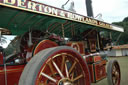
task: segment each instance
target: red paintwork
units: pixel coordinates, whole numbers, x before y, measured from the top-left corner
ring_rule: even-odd
[[[6,78],[7,82],[7,85],[18,85],[18,82],[21,74],[23,70],[25,65],[9,65],[11,66],[7,65],[6,67],[8,68],[6,69],[7,71],[6,70],[7,76],[7,80]],[[5,75],[4,66],[0,66],[0,85],[5,85]]]
[[[0,53],[0,65],[3,64],[3,56],[1,52]]]
[[[102,61],[90,64],[88,64],[89,69],[91,78],[91,82],[95,83],[96,82],[106,77],[106,67],[105,69],[106,64],[106,60],[104,60]]]
[[[96,52],[96,39],[89,39],[89,44],[91,53],[92,52]]]
[[[92,64],[88,64],[88,66],[90,74],[91,82],[94,82],[94,77],[95,77],[93,72],[94,70],[93,65]]]
[[[4,67],[2,66],[0,66],[0,85],[5,85],[5,80],[4,71]]]
[[[95,75],[96,81],[100,80],[106,77],[106,67],[105,69],[106,64],[100,64],[105,61],[101,61],[101,63],[94,64],[95,70]]]
[[[33,55],[37,54],[38,52],[47,48],[49,48],[58,46],[57,43],[54,42],[50,40],[43,40],[39,42],[36,46],[33,52]]]
[[[86,60],[87,63],[93,63],[103,60],[101,57],[102,56],[89,56],[91,57],[87,57]]]
[[[106,65],[106,61],[104,60],[102,60],[101,56],[90,56],[92,57],[87,57],[86,60],[87,61],[90,73],[91,82],[95,82],[102,79],[106,77],[106,71],[105,67]],[[19,79],[21,74],[23,70],[25,65],[7,65],[7,85],[18,85]],[[33,51],[33,55],[34,55],[40,51],[45,49],[48,48],[54,47],[58,46],[58,44],[50,40],[43,40],[38,43]],[[80,53],[83,55],[85,55],[84,44],[84,42],[80,41],[82,42],[69,42],[65,45],[70,46],[74,48]],[[0,85],[5,85],[5,74],[4,67],[5,66],[0,66]],[[3,57],[1,53],[0,55],[0,64],[2,65],[3,63]],[[85,73],[89,75],[87,68],[84,68]],[[47,69],[46,72],[51,73],[49,72],[50,68],[49,70],[46,68]],[[70,52],[71,51],[67,52],[70,53]],[[76,55],[74,54],[73,54],[74,56]],[[67,49],[66,52],[68,51]],[[65,50],[64,51],[65,53]]]
[[[77,50],[80,54],[85,55],[84,44],[84,42],[80,41],[82,42],[68,42],[66,45],[71,47]]]

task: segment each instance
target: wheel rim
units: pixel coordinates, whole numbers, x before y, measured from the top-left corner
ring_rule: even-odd
[[[89,85],[90,81],[89,80],[89,75],[87,67],[84,62],[82,58],[79,57],[82,57],[75,54],[70,51],[68,51],[64,50],[66,51],[61,51],[57,52],[50,56],[49,57],[42,66],[40,70],[36,79],[36,81],[35,85]]]
[[[114,62],[116,63],[113,63],[112,68],[112,81],[113,85],[119,85],[120,83],[120,69],[118,63]]]

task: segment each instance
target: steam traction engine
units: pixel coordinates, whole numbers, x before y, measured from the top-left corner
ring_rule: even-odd
[[[90,85],[92,81],[94,83],[108,76],[109,85],[120,85],[120,68],[118,62],[114,60],[109,61],[107,68],[107,74],[106,71],[106,66],[107,58],[106,45],[112,40],[101,37],[100,34],[101,31],[118,31],[123,32],[123,29],[120,27],[114,26],[110,24],[103,22],[87,17],[77,14],[71,13],[71,12],[56,8],[43,4],[31,1],[21,0],[22,5],[16,0],[12,1],[4,0],[0,0],[0,7],[2,15],[0,13],[0,27],[6,28],[10,30],[10,34],[16,35],[15,39],[11,41],[7,48],[0,48],[0,84],[3,85]],[[3,31],[0,32],[3,34]]]

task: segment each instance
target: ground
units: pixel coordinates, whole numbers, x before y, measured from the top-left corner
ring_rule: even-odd
[[[113,57],[115,58],[112,57],[107,59],[110,60],[114,59],[118,60],[119,64],[120,64],[121,72],[121,84],[119,85],[128,85],[128,56],[126,57]],[[108,85],[107,80],[107,78],[104,79],[96,83],[90,84],[93,85]]]

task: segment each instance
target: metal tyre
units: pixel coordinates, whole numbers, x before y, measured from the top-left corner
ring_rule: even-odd
[[[107,67],[107,75],[108,85],[120,85],[121,76],[119,63],[118,62],[117,60],[110,60]]]
[[[42,51],[41,51],[35,55],[36,56],[32,58],[26,66],[23,72],[19,81],[19,85],[90,85],[90,81],[88,68],[87,65],[82,57],[77,51],[70,47],[64,46],[58,46],[60,47],[49,48]]]

